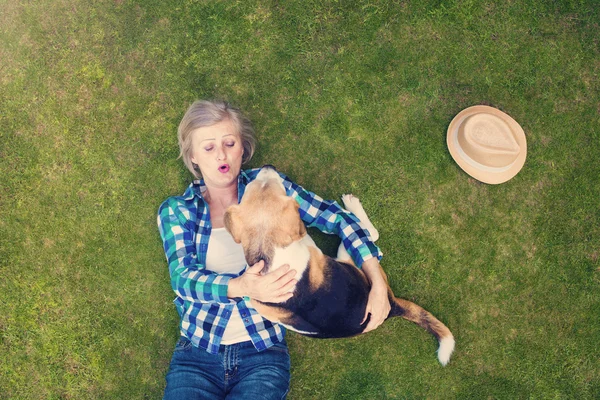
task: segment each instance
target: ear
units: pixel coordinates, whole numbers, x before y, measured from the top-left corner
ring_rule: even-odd
[[[298,229],[299,237],[301,238],[306,235],[307,231],[303,221],[300,218],[299,221],[299,231]]]
[[[289,211],[290,219],[293,218],[293,222],[297,223],[297,229],[293,232],[292,239],[294,240],[298,240],[303,237],[307,233],[306,228],[303,222],[299,216],[299,211],[300,206],[297,201],[292,198],[289,198],[288,206],[290,209]],[[294,226],[294,223],[291,223],[289,227]]]
[[[241,243],[242,222],[241,220],[239,206],[235,205],[228,207],[224,215],[224,223],[225,227],[229,232],[233,238],[236,243]]]

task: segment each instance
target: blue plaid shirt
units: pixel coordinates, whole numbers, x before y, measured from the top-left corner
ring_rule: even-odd
[[[262,318],[252,306],[248,299],[231,299],[227,297],[229,280],[242,274],[248,266],[240,266],[240,274],[217,274],[205,269],[206,256],[211,230],[208,209],[200,193],[205,189],[204,181],[193,181],[183,195],[168,198],[159,208],[158,225],[168,263],[172,287],[177,296],[174,302],[180,316],[180,333],[195,345],[217,355],[224,330],[236,306],[255,347],[259,352],[283,340],[285,330],[279,325]],[[300,205],[300,216],[308,227],[315,227],[326,233],[338,235],[357,266],[372,257],[381,258],[382,254],[370,237],[368,231],[362,229],[354,215],[342,209],[337,202],[325,200],[297,185],[281,173],[288,197],[293,197]],[[238,202],[242,198],[246,185],[256,177],[260,169],[241,171],[238,181]]]

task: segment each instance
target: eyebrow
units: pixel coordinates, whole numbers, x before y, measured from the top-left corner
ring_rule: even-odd
[[[216,138],[215,138],[208,138],[203,140],[199,143],[205,142],[203,141],[216,140]],[[235,134],[226,134],[228,135],[224,135],[223,138],[231,136],[235,136]]]

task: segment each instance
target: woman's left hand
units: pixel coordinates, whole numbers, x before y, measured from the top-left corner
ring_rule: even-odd
[[[381,266],[376,258],[371,258],[363,263],[362,270],[371,282],[371,286],[364,318],[362,322],[363,324],[371,313],[371,317],[369,322],[363,331],[365,333],[375,329],[383,323],[389,314],[391,308],[388,296],[388,289],[387,280]]]

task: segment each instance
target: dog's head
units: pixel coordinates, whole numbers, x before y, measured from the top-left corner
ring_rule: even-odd
[[[262,259],[265,263],[262,273],[268,273],[275,248],[283,248],[300,239],[306,234],[306,229],[298,213],[299,205],[293,198],[287,196],[281,178],[274,168],[270,166],[264,166],[254,181],[248,184],[240,204],[229,207],[224,216],[224,224],[236,242],[242,244],[244,250],[247,263],[253,265]]]

